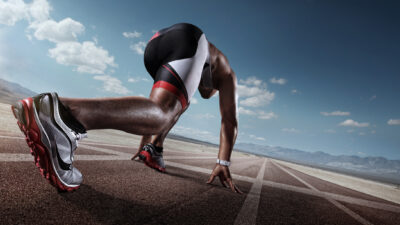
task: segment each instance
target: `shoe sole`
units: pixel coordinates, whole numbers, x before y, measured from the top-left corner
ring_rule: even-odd
[[[11,106],[11,109],[19,127],[25,136],[25,139],[30,149],[30,153],[33,155],[35,164],[38,168],[41,174],[52,186],[56,187],[58,191],[63,192],[70,192],[75,190],[79,188],[79,185],[75,187],[71,187],[64,185],[55,172],[51,160],[49,150],[41,141],[41,133],[38,125],[34,117],[33,106],[33,98],[28,98],[18,101],[15,105]]]
[[[141,151],[139,154],[139,159],[143,161],[147,166],[156,170],[160,172],[165,172],[165,168],[160,167],[159,165],[152,160],[150,153],[149,153],[146,151]]]

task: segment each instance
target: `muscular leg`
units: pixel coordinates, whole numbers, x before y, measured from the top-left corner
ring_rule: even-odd
[[[165,130],[165,131],[159,134],[153,138],[152,142],[155,146],[162,147],[165,139],[169,132],[173,127],[176,123],[180,117],[180,115],[184,113],[188,107],[186,107],[182,112],[182,113],[178,115],[173,119],[172,123],[170,123],[170,127],[166,129]]]
[[[152,143],[156,146],[161,147],[163,147],[163,143],[165,139],[165,138],[169,132],[178,120],[180,116],[183,112],[185,112],[188,107],[186,107],[186,108],[176,115],[172,120],[168,128],[164,129],[164,131],[158,134],[152,139],[152,136],[150,135],[144,135],[141,140],[138,150],[133,156],[130,160],[134,160],[138,156],[144,145],[151,142]],[[150,99],[157,104],[162,104],[162,99],[158,98],[154,98],[156,97],[154,95],[150,95]]]
[[[163,132],[170,127],[173,122],[175,117],[181,113],[182,109],[181,105],[175,95],[164,89],[156,88],[151,91],[150,99],[142,97],[100,98],[102,99],[83,99],[61,98],[61,102],[68,108],[76,118],[87,130],[96,129],[116,129],[125,131],[129,133],[140,135],[149,135],[158,134]]]

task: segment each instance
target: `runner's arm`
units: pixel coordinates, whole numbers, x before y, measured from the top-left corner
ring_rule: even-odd
[[[230,161],[230,159],[234,144],[236,139],[237,133],[238,122],[236,116],[236,76],[232,70],[229,75],[225,76],[219,87],[220,109],[222,120],[221,120],[220,143],[218,158],[221,160]],[[210,185],[217,176],[218,176],[222,185],[225,187],[230,187],[232,191],[238,193],[242,193],[240,189],[235,185],[231,177],[230,171],[228,166],[224,166],[219,164],[216,164],[207,182]]]
[[[220,143],[218,158],[222,160],[230,161],[231,153],[236,140],[238,128],[238,123],[236,115],[237,114],[236,97],[236,78],[235,74],[232,70],[229,75],[224,76],[224,80],[221,83],[219,87],[219,99],[221,118]]]

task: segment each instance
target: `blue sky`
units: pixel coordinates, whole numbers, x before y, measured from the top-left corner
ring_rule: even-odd
[[[0,0],[0,78],[16,82],[36,92],[57,91],[61,96],[76,97],[94,97],[140,95],[148,96],[153,82],[143,66],[143,50],[146,43],[156,30],[181,22],[193,23],[201,28],[207,36],[228,58],[238,78],[239,106],[239,133],[237,142],[244,142],[293,148],[309,151],[321,151],[333,154],[347,154],[363,156],[382,156],[392,159],[400,159],[400,62],[400,3],[393,1],[253,1],[150,1],[56,1],[46,0],[26,1],[18,0],[6,1]],[[203,100],[197,92],[189,109],[182,117],[174,129],[174,133],[217,143],[219,139],[220,118],[217,98]]]

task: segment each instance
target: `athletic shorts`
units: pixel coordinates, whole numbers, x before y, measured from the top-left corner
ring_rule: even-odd
[[[198,87],[201,80],[206,87],[212,87],[211,68],[209,57],[209,51],[208,42],[203,32],[197,27],[191,24],[181,23],[161,30],[155,33],[148,43],[145,50],[144,57],[145,67],[154,80],[153,88],[164,88],[177,96],[183,108],[186,108]]]

